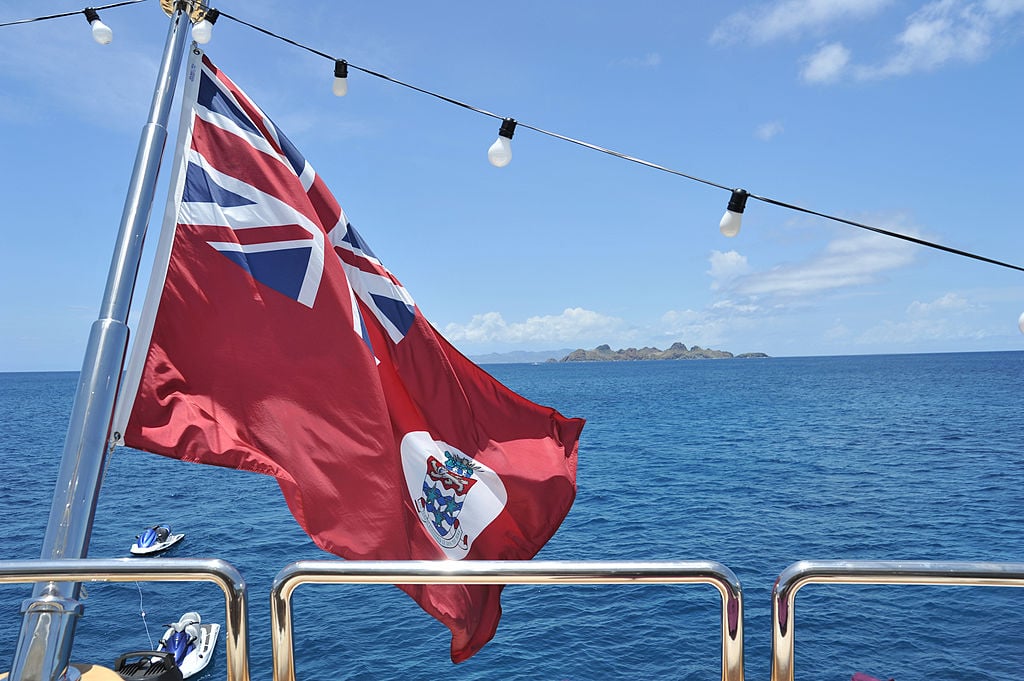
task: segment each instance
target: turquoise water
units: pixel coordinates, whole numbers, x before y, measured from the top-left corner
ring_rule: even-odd
[[[782,569],[799,559],[864,559],[1024,561],[1024,459],[1019,442],[1024,431],[1024,352],[750,360],[486,366],[495,376],[527,397],[588,421],[581,440],[578,499],[562,527],[538,557],[547,559],[716,560],[732,568],[744,586],[747,679],[769,678],[771,586]],[[496,637],[476,657],[455,667],[448,659],[448,632],[397,590],[388,586],[305,586],[295,593],[299,679],[715,679],[718,672],[718,595],[709,586],[574,586],[509,586],[503,594],[504,616]],[[1015,679],[1024,674],[1024,589],[813,585],[802,590],[797,600],[797,679],[847,681],[856,670],[903,681],[915,679]],[[268,592],[276,572],[293,560],[326,558],[292,521],[274,481],[263,476],[184,463],[122,449],[110,460],[94,527],[90,556],[125,557],[132,538],[149,523],[166,522],[187,535],[170,557],[220,557],[238,566],[249,584],[252,678],[271,679]],[[0,374],[0,460],[5,470],[0,512],[0,559],[38,558],[76,380],[73,373]],[[85,614],[76,637],[75,659],[110,665],[119,653],[144,647],[185,610],[198,609],[207,620],[223,622],[223,595],[210,584],[88,584]],[[0,668],[10,661],[27,585],[0,586]],[[217,658],[199,680],[221,679],[225,673],[222,637]]]

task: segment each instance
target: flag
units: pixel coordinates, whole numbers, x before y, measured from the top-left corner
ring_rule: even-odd
[[[114,439],[131,447],[183,460],[274,475],[296,520],[320,548],[347,559],[402,560],[530,559],[559,527],[575,498],[578,437],[584,424],[515,394],[459,353],[426,321],[411,295],[373,253],[311,166],[259,107],[197,49],[188,64],[171,188],[153,271],[114,418]],[[401,587],[452,632],[451,659],[466,660],[493,637],[501,614],[499,585],[409,585]]]

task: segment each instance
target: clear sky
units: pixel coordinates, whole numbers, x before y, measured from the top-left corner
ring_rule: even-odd
[[[211,59],[255,99],[313,164],[377,254],[411,292],[424,314],[464,353],[683,344],[784,356],[1024,349],[1018,318],[1024,310],[1024,274],[750,200],[739,237],[727,240],[717,229],[730,192],[590,150],[519,127],[510,166],[494,169],[485,158],[500,121],[353,70],[346,98],[332,96],[333,63],[222,17],[206,50]],[[468,2],[223,0],[220,10],[349,62],[532,126],[596,144],[720,184],[1024,266],[1024,131],[1024,0],[789,0],[709,2],[689,0]],[[79,370],[90,326],[97,316],[136,147],[147,112],[168,23],[156,0],[100,13],[116,37],[107,47],[94,43],[83,15],[0,29],[0,110],[4,211],[0,227],[0,371]],[[0,5],[0,22],[83,8],[70,0],[7,0]],[[169,174],[165,165],[132,319],[139,311]]]

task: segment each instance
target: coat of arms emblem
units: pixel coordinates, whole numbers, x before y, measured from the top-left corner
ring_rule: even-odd
[[[417,510],[425,525],[431,532],[440,545],[446,548],[453,548],[461,544],[463,548],[468,548],[468,539],[460,524],[459,517],[470,489],[477,483],[474,474],[477,469],[471,459],[445,450],[443,463],[434,456],[427,456],[425,473],[422,486],[422,494],[416,501]]]
[[[449,443],[435,439],[426,431],[410,431],[401,440],[401,461],[412,510],[421,522],[427,535],[434,541],[447,559],[460,560],[468,556],[474,544],[503,511],[509,497],[501,476],[484,462],[466,453]]]

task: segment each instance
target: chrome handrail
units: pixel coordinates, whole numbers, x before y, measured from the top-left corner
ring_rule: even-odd
[[[271,591],[271,616],[274,681],[295,681],[291,596],[297,586],[304,583],[363,584],[598,584],[637,583],[653,584],[703,583],[714,586],[722,597],[721,620],[721,681],[743,681],[743,611],[741,586],[734,573],[724,565],[713,561],[585,561],[298,561],[288,565],[278,573]]]
[[[855,584],[891,584],[1024,587],[1024,563],[904,561],[798,561],[785,569],[778,578],[772,592],[772,681],[794,681],[795,617],[795,595],[800,588],[810,583]]]
[[[227,675],[228,681],[249,681],[247,632],[248,625],[246,585],[239,571],[228,562],[218,559],[121,558],[112,559],[22,560],[0,561],[0,583],[105,581],[114,582],[147,581],[204,581],[216,583],[225,594]]]

